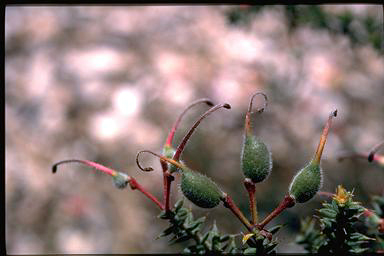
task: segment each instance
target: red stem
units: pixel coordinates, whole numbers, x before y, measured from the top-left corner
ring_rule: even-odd
[[[151,200],[162,210],[164,210],[164,207],[162,203],[154,196],[140,185],[135,179],[131,177],[129,184],[132,190],[134,190],[136,189],[143,193],[143,194]]]
[[[164,189],[164,195],[165,211],[168,212],[170,211],[170,198],[171,184],[174,179],[174,178],[171,173],[167,170],[164,173],[163,171]]]
[[[117,172],[116,171],[97,163],[90,161],[86,160],[71,159],[67,160],[59,161],[52,166],[52,172],[55,173],[56,173],[57,169],[58,166],[62,164],[75,162],[83,164],[105,173],[111,176],[116,176]]]
[[[91,161],[85,160],[71,159],[69,160],[65,160],[55,163],[52,168],[52,172],[55,173],[57,170],[58,165],[60,165],[66,163],[70,163],[74,162],[81,163],[94,168],[107,174],[114,177],[118,174],[116,171],[97,163]],[[131,188],[133,190],[137,189],[159,206],[159,208],[163,210],[164,206],[158,201],[156,197],[155,197],[149,192],[142,187],[133,177],[129,176],[129,177],[128,181]]]
[[[230,105],[225,103],[226,104],[222,104],[216,105],[204,113],[195,123],[189,131],[184,137],[182,141],[179,145],[174,155],[173,160],[178,161],[180,160],[181,153],[182,153],[189,139],[195,130],[202,120],[210,114],[219,109],[223,107],[223,108],[230,109],[231,107]]]
[[[205,99],[200,99],[193,102],[180,114],[178,118],[173,125],[169,134],[166,140],[166,145],[171,146],[176,131],[181,121],[181,120],[188,110],[195,106],[196,105],[201,103],[205,103],[210,106],[212,106],[214,105],[211,100],[204,98]]]
[[[252,217],[252,224],[256,224],[258,221],[257,205],[256,198],[256,188],[255,183],[253,183],[250,179],[246,178],[244,181],[244,184],[248,192],[249,198],[250,209]]]
[[[235,204],[230,196],[226,194],[224,198],[222,198],[225,207],[230,209],[233,214],[241,221],[248,230],[248,231],[252,232],[253,228],[251,224],[241,211]]]
[[[257,228],[261,230],[273,219],[286,209],[294,206],[295,205],[295,201],[294,198],[288,195],[286,195],[283,200],[274,211],[269,214],[262,222],[256,225]]]

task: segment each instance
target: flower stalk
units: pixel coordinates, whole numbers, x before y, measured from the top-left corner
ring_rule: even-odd
[[[209,115],[219,109],[222,108],[230,109],[231,107],[229,104],[225,103],[223,104],[218,104],[211,108],[202,115],[194,124],[189,131],[184,137],[182,141],[177,148],[173,158],[175,161],[179,161],[182,153],[185,147],[191,136],[202,120],[206,118]]]
[[[274,211],[272,211],[261,223],[254,225],[260,230],[261,230],[272,220],[285,210],[285,209],[293,207],[295,205],[295,201],[293,197],[289,195],[286,195],[283,200]]]
[[[249,196],[249,202],[252,219],[252,225],[257,224],[258,220],[257,206],[256,195],[256,185],[248,178],[247,177],[244,181],[244,186],[245,186]]]
[[[169,133],[164,146],[165,151],[166,150],[173,150],[172,147],[172,143],[176,130],[177,130],[182,119],[187,112],[189,110],[193,107],[201,103],[205,103],[209,106],[214,106],[213,102],[209,99],[205,98],[201,99],[199,99],[193,102],[188,106],[184,109],[184,110],[179,116],[173,125],[170,132]],[[174,179],[172,175],[168,170],[168,165],[162,160],[160,160],[163,172],[163,199],[165,207],[165,211],[168,212],[170,211],[170,198],[171,184]]]
[[[126,173],[119,172],[94,162],[86,160],[71,159],[65,160],[57,162],[52,167],[52,173],[56,173],[59,165],[69,163],[79,163],[91,167],[108,175],[112,177],[114,184],[117,188],[122,189],[126,188],[127,184],[129,184],[131,189],[134,190],[136,189],[142,193],[152,201],[162,210],[164,209],[163,204],[154,196],[149,192],[132,177],[125,174]]]
[[[221,200],[225,203],[224,204],[225,207],[230,209],[233,214],[237,217],[248,230],[248,231],[252,232],[253,228],[252,224],[251,224],[241,211],[236,205],[232,199],[228,194],[224,193],[224,195]]]

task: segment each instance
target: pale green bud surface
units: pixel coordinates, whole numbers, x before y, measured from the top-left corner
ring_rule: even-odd
[[[296,174],[291,183],[289,190],[289,194],[294,197],[296,202],[303,203],[313,198],[320,189],[322,184],[322,175],[320,165],[312,161],[308,165],[303,168]]]
[[[187,198],[193,203],[198,206],[204,208],[211,208],[216,207],[220,203],[220,199],[223,194],[221,190],[218,187],[211,179],[206,176],[196,172],[189,169],[182,170],[181,189],[183,194]]]
[[[241,168],[245,176],[246,177],[251,179],[255,183],[261,182],[267,178],[271,171],[272,167],[272,159],[271,154],[266,145],[259,139],[252,135],[245,135],[243,145],[241,157]]]
[[[129,177],[129,176],[123,173],[119,172],[118,171],[117,175],[112,177],[113,179],[113,183],[117,188],[122,189],[126,188],[130,178]]]
[[[166,145],[163,149],[163,154],[166,158],[173,159],[173,157],[176,151],[174,148],[167,146]],[[178,168],[174,165],[170,163],[167,163],[168,167],[168,169],[171,173],[180,171],[179,170],[179,168]]]

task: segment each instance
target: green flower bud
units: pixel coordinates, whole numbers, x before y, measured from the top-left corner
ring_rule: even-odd
[[[157,154],[151,151],[147,150],[143,150],[137,153],[136,160],[137,166],[144,171],[149,171],[154,170],[150,167],[141,167],[139,160],[139,155],[144,152],[149,153],[155,156],[168,163],[176,166],[180,170],[182,177],[180,186],[181,190],[185,197],[198,206],[204,208],[212,208],[216,206],[220,203],[220,199],[225,195],[212,180],[206,176],[192,170],[188,168],[184,165],[174,160]]]
[[[246,135],[244,140],[241,157],[241,168],[246,178],[251,178],[252,182],[257,183],[262,181],[266,179],[270,173],[272,168],[272,159],[271,154],[266,145],[259,139],[252,135]]]
[[[206,176],[186,168],[185,167],[182,171],[181,186],[180,184],[181,190],[185,197],[189,199],[193,203],[198,206],[204,208],[211,208],[215,207],[220,203],[220,199],[223,195],[223,193],[218,187],[211,179]]]
[[[313,161],[311,161],[308,165],[303,168],[296,174],[291,183],[289,189],[289,194],[294,197],[296,202],[303,203],[309,200],[320,190],[322,183],[322,171],[319,164],[318,164]]]
[[[113,178],[113,183],[117,188],[122,189],[126,188],[131,178],[127,175],[125,173],[117,172],[115,176],[111,177]]]
[[[256,93],[252,95],[250,102],[249,108],[246,114],[245,123],[245,133],[242,150],[241,157],[241,168],[245,176],[250,179],[255,183],[261,182],[267,178],[270,173],[272,169],[272,159],[271,154],[264,142],[252,134],[252,130],[250,117],[252,108],[252,104],[253,98],[257,95],[263,95],[265,99],[265,104],[263,108],[256,110],[260,113],[263,112],[267,104],[267,96],[263,93]]]
[[[163,155],[167,158],[171,159],[173,158],[176,151],[174,148],[167,145],[163,147]],[[180,171],[179,170],[176,166],[170,163],[167,163],[167,169],[170,170],[171,173],[176,172]]]
[[[70,159],[69,160],[65,160],[55,163],[52,167],[52,172],[55,173],[57,172],[57,169],[59,165],[67,163],[79,163],[91,167],[108,175],[112,177],[113,184],[118,188],[121,189],[125,189],[132,178],[126,174],[121,172],[118,172],[102,165],[91,161],[86,160]]]
[[[315,196],[320,189],[322,185],[322,171],[320,167],[320,162],[322,154],[330,128],[332,119],[337,116],[337,109],[330,114],[327,122],[323,130],[318,147],[317,148],[315,156],[311,162],[306,166],[299,171],[294,177],[290,185],[289,190],[289,195],[293,197],[297,203],[302,203],[306,202]]]

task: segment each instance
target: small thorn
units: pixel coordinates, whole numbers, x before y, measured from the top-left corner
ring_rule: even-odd
[[[227,109],[231,109],[231,108],[230,104],[225,103],[223,106],[223,107]]]

